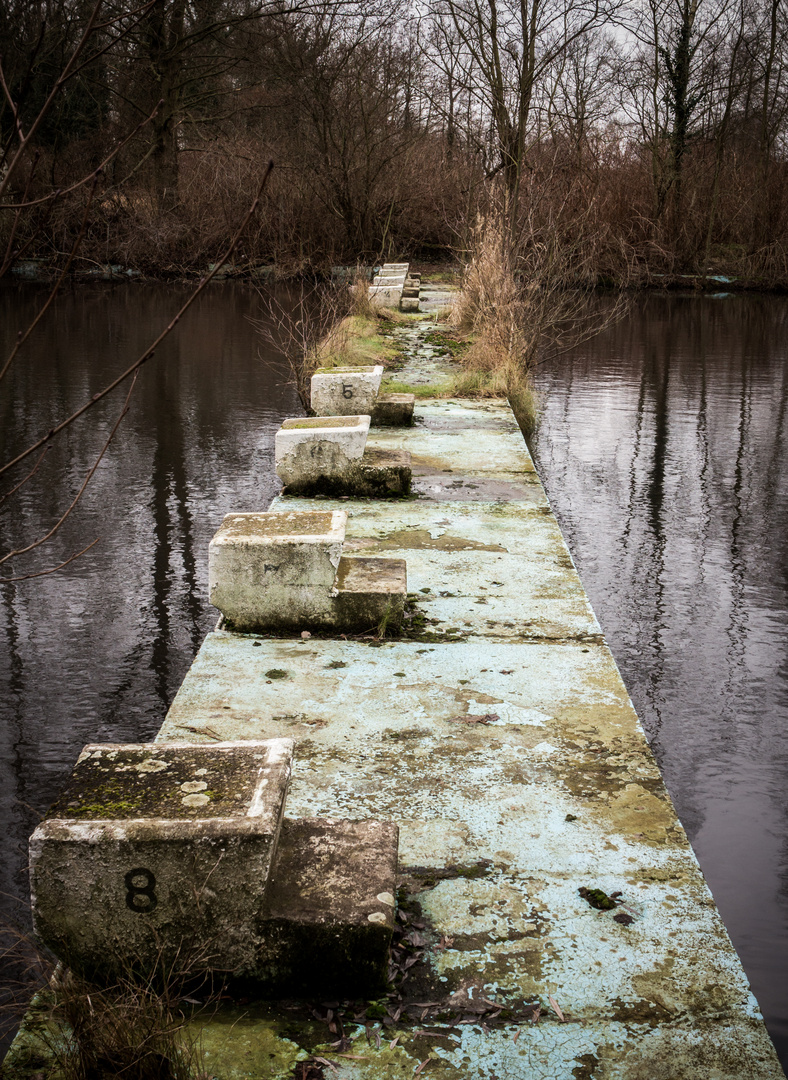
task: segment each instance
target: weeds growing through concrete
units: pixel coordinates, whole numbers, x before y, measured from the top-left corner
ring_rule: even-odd
[[[13,1030],[22,1020],[22,1026],[0,1072],[3,1076],[34,1076],[38,1080],[107,1080],[111,1077],[122,1077],[126,1080],[202,1080],[205,1076],[198,1024],[193,1021],[215,998],[205,975],[195,976],[187,949],[173,966],[158,965],[145,978],[132,971],[108,985],[98,984],[54,962],[29,935],[14,927],[3,928],[1,960],[16,973],[16,982],[1,1004],[0,1027]]]

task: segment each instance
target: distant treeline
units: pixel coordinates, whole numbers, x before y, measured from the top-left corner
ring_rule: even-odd
[[[81,269],[108,262],[156,273],[193,271],[213,261],[247,211],[269,158],[276,164],[261,204],[232,259],[237,264],[275,264],[296,274],[383,256],[438,258],[469,249],[477,222],[495,204],[508,206],[512,230],[527,216],[542,222],[583,237],[583,278],[641,283],[678,274],[732,273],[770,285],[788,285],[788,5],[780,0],[430,0],[415,6],[371,0],[6,0],[0,9],[2,163],[0,170],[0,276],[24,258],[43,257]]]

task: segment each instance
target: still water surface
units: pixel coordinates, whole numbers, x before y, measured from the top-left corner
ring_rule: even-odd
[[[642,299],[627,321],[538,373],[543,418],[533,447],[537,467],[593,605],[641,719],[679,813],[761,1005],[784,1066],[788,1065],[788,590],[788,299],[755,296],[689,297],[655,295]]]
[[[788,1061],[788,646],[786,639],[788,492],[786,450],[788,302],[779,298],[651,296],[640,301],[629,320],[538,373],[544,415],[533,448],[542,478],[696,851],[764,1011],[785,1065]],[[273,472],[273,433],[299,407],[274,356],[266,356],[250,319],[259,313],[259,297],[244,285],[220,285],[205,295],[141,377],[128,416],[81,505],[51,548],[16,570],[52,565],[99,536],[97,547],[58,575],[0,585],[0,891],[24,898],[27,837],[87,741],[142,741],[154,736],[200,642],[216,618],[206,598],[208,541],[226,511],[264,509],[279,487]],[[15,367],[10,392],[0,389],[0,437],[4,456],[24,438],[41,432],[128,364],[166,322],[183,295],[176,288],[130,287],[80,290],[62,297]],[[119,402],[103,406],[55,449],[0,523],[2,549],[39,535],[71,498],[115,419]],[[37,300],[34,290],[0,289],[0,344],[5,350]]]

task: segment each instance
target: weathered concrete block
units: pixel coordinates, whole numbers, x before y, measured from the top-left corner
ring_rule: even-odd
[[[242,632],[266,627],[282,628],[303,623],[317,624],[331,617],[332,607],[331,595],[344,541],[347,515],[344,511],[290,512],[228,514],[209,546],[209,601],[222,612],[230,626]]]
[[[311,380],[311,408],[319,416],[333,416],[371,413],[379,391],[384,369],[382,365],[360,367],[343,367],[331,369],[317,369]]]
[[[315,472],[310,476],[304,474],[287,486],[287,494],[322,495],[336,497],[349,496],[367,498],[380,498],[399,497],[409,494],[412,480],[411,453],[400,450],[385,450],[371,447],[366,449],[361,460],[348,466],[343,472],[330,474]]]
[[[406,312],[418,312],[420,309],[418,296],[416,297],[410,297],[402,296],[399,305],[401,311]]]
[[[382,624],[390,628],[397,628],[403,620],[407,593],[407,566],[405,560],[373,557],[349,557],[343,556],[339,565],[336,582],[338,618],[341,623],[355,627],[359,631],[378,628]]]
[[[386,988],[388,968],[388,953],[394,924],[398,841],[398,829],[393,823],[372,821],[351,822],[322,819],[285,820],[265,904],[265,943],[255,977],[277,995],[298,994],[311,998],[325,996],[368,997]]]
[[[255,970],[263,942],[262,905],[279,836],[292,759],[292,740],[277,739],[261,742],[199,744],[177,743],[85,746],[65,791],[30,838],[30,869],[34,925],[41,940],[68,965],[90,975],[110,978],[131,970],[151,971],[159,965],[188,964],[194,970],[218,970],[243,975]]]
[[[386,307],[397,307],[400,301],[402,289],[401,284],[395,285],[372,285],[369,290],[369,297],[373,302]]]
[[[303,484],[312,482],[318,477],[343,477],[353,465],[359,463],[364,452],[370,423],[369,415],[353,415],[285,420],[275,438],[275,462],[277,474],[287,487],[300,491]]]
[[[397,394],[390,394],[378,395],[372,414],[372,422],[373,426],[394,427],[412,425],[415,402],[415,394]]]

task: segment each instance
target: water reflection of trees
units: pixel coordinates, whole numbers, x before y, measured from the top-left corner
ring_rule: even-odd
[[[565,364],[541,375],[544,413],[536,445],[537,463],[598,616],[658,758],[669,789],[782,1052],[788,1048],[783,975],[788,958],[788,646],[784,632],[788,595],[785,555],[788,506],[786,443],[785,301],[781,298],[757,297],[713,299],[650,296],[628,322],[578,350]]]

